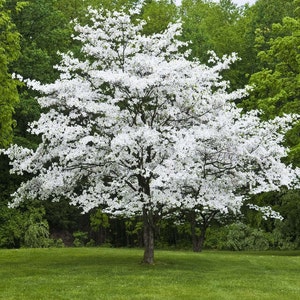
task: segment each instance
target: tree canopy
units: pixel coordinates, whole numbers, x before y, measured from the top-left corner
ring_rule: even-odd
[[[188,60],[189,52],[180,51],[188,45],[179,40],[181,33],[181,23],[170,24],[165,32],[143,35],[144,21],[135,19],[141,9],[137,7],[125,12],[89,9],[90,23],[83,25],[76,23],[74,39],[82,44],[80,57],[70,52],[62,54],[62,62],[56,67],[61,76],[51,84],[43,84],[33,80],[25,80],[28,86],[42,94],[38,101],[44,111],[38,121],[32,122],[30,128],[32,134],[40,135],[42,140],[36,150],[13,145],[5,152],[12,160],[12,171],[19,174],[30,173],[32,178],[24,182],[14,195],[14,206],[26,199],[50,199],[54,200],[69,199],[70,203],[82,207],[85,212],[100,206],[106,212],[114,215],[141,216],[143,221],[145,253],[143,261],[151,264],[154,260],[154,230],[160,219],[181,209],[191,209],[204,213],[209,210],[225,213],[239,211],[245,198],[245,194],[276,190],[282,185],[289,187],[294,183],[298,172],[280,162],[287,152],[281,144],[285,133],[293,119],[289,116],[261,122],[257,112],[242,113],[231,101],[244,97],[246,90],[228,91],[228,83],[222,79],[220,72],[228,68],[235,59],[235,55],[219,59],[211,52],[210,67],[202,64],[197,60]],[[261,208],[266,215],[278,217],[270,208]]]

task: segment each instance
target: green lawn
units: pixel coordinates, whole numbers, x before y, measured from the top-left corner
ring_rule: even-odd
[[[265,299],[296,300],[300,299],[300,252],[259,252],[255,253],[211,252],[205,252],[198,254],[190,252],[156,251],[156,264],[152,266],[143,265],[139,263],[142,256],[142,250],[97,248],[54,248],[50,249],[0,250],[0,299],[28,299],[32,300],[47,299],[154,299],[166,300],[171,299],[185,300],[190,299],[235,299],[242,300]]]

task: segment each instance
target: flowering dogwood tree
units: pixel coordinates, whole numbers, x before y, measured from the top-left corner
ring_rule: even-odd
[[[206,230],[212,220],[230,212],[234,214],[239,212],[248,195],[274,190],[279,190],[280,185],[289,187],[295,183],[298,171],[286,166],[280,159],[288,154],[286,150],[282,145],[284,133],[289,129],[293,119],[290,115],[283,118],[277,118],[269,122],[261,122],[257,110],[244,115],[232,103],[226,102],[221,109],[206,111],[205,116],[194,120],[190,127],[181,129],[174,146],[174,154],[160,165],[161,176],[155,179],[154,186],[170,190],[173,197],[176,197],[177,201],[191,225],[194,251],[201,251],[204,242]],[[281,219],[281,216],[269,207],[260,207],[250,204],[250,208],[261,211],[264,217]]]
[[[154,263],[154,230],[157,223],[164,215],[179,209],[209,209],[226,211],[240,208],[243,198],[235,195],[236,189],[246,185],[256,191],[273,189],[282,184],[289,185],[293,179],[292,170],[280,163],[280,158],[287,153],[280,143],[283,135],[276,130],[284,132],[288,118],[277,119],[269,123],[260,123],[254,112],[242,116],[231,101],[243,96],[245,91],[226,92],[227,83],[221,80],[220,72],[228,67],[236,56],[224,57],[221,61],[214,58],[211,67],[187,59],[188,53],[179,50],[187,45],[177,39],[181,32],[181,23],[171,24],[165,32],[146,36],[142,35],[143,21],[131,20],[134,13],[114,12],[90,9],[90,25],[75,24],[76,34],[74,38],[82,43],[80,60],[71,53],[62,54],[62,62],[57,68],[61,73],[60,78],[52,84],[43,85],[34,81],[27,80],[27,84],[42,94],[38,100],[44,111],[39,120],[30,125],[31,133],[41,136],[42,141],[35,151],[13,145],[5,152],[11,157],[12,173],[32,173],[32,178],[21,185],[14,195],[13,206],[28,198],[57,200],[68,197],[71,204],[78,205],[86,212],[95,207],[101,206],[105,211],[114,215],[139,215],[143,217],[145,250],[143,262]]]

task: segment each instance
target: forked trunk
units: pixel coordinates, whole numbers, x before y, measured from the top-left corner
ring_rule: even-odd
[[[193,244],[193,251],[196,252],[201,252],[203,249],[204,244],[206,236],[206,232],[211,222],[215,217],[217,215],[218,211],[212,211],[206,214],[202,213],[201,215],[200,213],[201,218],[201,222],[197,222],[196,217],[197,217],[195,211],[193,211],[188,214],[191,227],[192,240]],[[197,229],[197,225],[200,230],[200,233]]]
[[[196,252],[202,252],[204,244],[206,232],[206,228],[202,227],[204,228],[201,228],[201,232],[200,235],[198,235],[194,232],[192,239],[193,245],[193,251]]]
[[[208,227],[208,223],[206,221],[204,217],[203,221],[204,222],[200,225],[197,224],[195,211],[194,213],[193,211],[189,216],[191,228],[192,241],[193,247],[193,251],[196,252],[201,252],[203,249],[204,244],[206,235],[206,231]],[[198,230],[197,231],[197,227],[198,225]],[[199,231],[200,228],[200,233]]]

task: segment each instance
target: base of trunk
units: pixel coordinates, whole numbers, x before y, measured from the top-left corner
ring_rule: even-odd
[[[154,252],[152,253],[150,253],[146,250],[148,249],[145,249],[144,254],[144,256],[142,262],[143,264],[147,264],[151,265],[154,264]]]
[[[196,238],[196,241],[193,241],[193,251],[196,252],[202,252],[203,246],[203,241],[199,240],[201,239]]]

